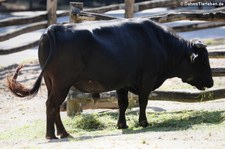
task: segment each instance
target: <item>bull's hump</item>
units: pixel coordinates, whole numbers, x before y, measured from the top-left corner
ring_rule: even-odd
[[[63,26],[69,26],[74,30],[87,30],[91,31],[97,29],[99,29],[105,27],[117,27],[127,23],[140,23],[145,20],[147,19],[138,18],[134,18],[132,19],[119,19],[107,21],[91,21],[91,22],[89,21],[77,24],[66,24]]]

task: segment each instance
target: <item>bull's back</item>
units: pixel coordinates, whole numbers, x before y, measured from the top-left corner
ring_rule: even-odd
[[[50,53],[50,49],[51,51],[50,46],[49,39],[47,33],[46,33],[42,34],[42,35],[39,42],[38,55],[40,65],[42,68],[44,64],[45,64]]]

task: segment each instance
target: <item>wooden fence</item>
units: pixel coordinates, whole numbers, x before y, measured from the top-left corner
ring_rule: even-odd
[[[47,10],[44,14],[28,17],[16,18],[12,18],[1,20],[0,21],[0,27],[4,27],[16,25],[25,25],[25,26],[14,31],[6,33],[0,35],[0,42],[4,41],[22,34],[26,33],[45,28],[50,24],[55,23],[56,18],[55,17],[56,5],[56,0],[47,0],[47,6],[48,4]],[[85,12],[93,12],[88,14],[95,17],[100,20],[103,20],[114,19],[113,17],[97,14],[95,13],[101,13],[106,12],[111,10],[122,9],[126,6],[123,4],[116,4],[118,5],[114,5],[102,7],[91,9],[85,9]],[[143,2],[135,4],[135,11],[151,8],[162,5],[169,7],[175,6],[174,4],[175,0],[160,0],[162,1],[152,2],[153,1]],[[36,46],[38,45],[38,39],[37,41],[33,41],[24,45],[21,45],[17,47],[6,49],[0,49],[0,55],[4,55],[22,51]],[[69,16],[69,11],[65,11],[57,13],[57,17],[65,16]],[[167,3],[162,3],[165,2]]]
[[[225,7],[221,7],[223,8],[219,8],[205,12],[205,11],[180,12],[175,13],[163,14],[159,16],[149,17],[151,19],[162,23],[167,22],[180,20],[187,19],[194,20],[196,19],[201,20],[205,20],[222,21],[224,22],[211,22],[181,26],[173,27],[175,31],[179,32],[209,28],[223,26],[225,25],[224,18],[224,13]],[[26,33],[45,28],[49,25],[47,19],[50,13],[46,13],[39,15],[29,17],[17,18],[8,19],[0,20],[0,27],[4,27],[16,25],[26,25],[14,31],[6,33],[0,35],[0,42],[4,41],[22,34]],[[125,8],[125,4],[119,4],[91,9],[86,9],[82,12],[81,16],[94,16],[96,20],[109,20],[116,18],[108,16],[99,14],[99,13],[106,12],[112,10],[121,9]],[[175,7],[180,4],[175,0],[163,0],[159,1],[149,1],[137,3],[134,6],[134,12],[141,10],[152,8],[159,6],[164,7]],[[37,46],[39,40],[30,42],[25,45],[21,45],[17,47],[6,49],[0,49],[0,55],[4,55],[13,53],[19,51],[25,50],[32,47]],[[64,11],[57,13],[57,17],[64,16],[68,16],[70,11]]]
[[[186,25],[173,27],[174,30],[178,32],[197,30],[201,29],[217,27],[225,25],[225,12],[222,12],[225,8],[217,8],[212,10],[185,12],[179,11],[171,13],[162,14],[158,16],[152,16],[147,18],[154,20],[161,23],[176,21],[181,20],[201,20],[212,21],[214,22],[197,23],[190,25]],[[154,91],[149,99],[153,100],[167,100],[172,101],[189,102],[193,102],[206,101],[218,99],[225,97],[225,89],[213,89],[215,90],[196,92],[195,93],[189,92],[165,91]],[[79,105],[83,105],[83,108],[115,108],[118,106],[115,102],[115,94],[114,92],[106,101],[104,100],[95,104],[89,99],[92,98],[86,94],[80,95],[80,97],[75,96],[70,98],[76,98],[76,101],[72,100],[68,100],[66,104],[70,107],[68,111],[68,115],[72,115],[70,114],[74,112],[70,109],[82,109]],[[109,17],[104,15],[104,17],[98,17],[99,14],[81,11],[73,12],[75,5],[71,5],[71,11],[70,15],[73,23],[82,22],[82,19],[86,20],[106,20],[119,19],[121,18]],[[225,51],[218,51],[209,51],[209,58],[225,58]],[[212,68],[213,77],[218,77],[225,76],[225,68]],[[106,7],[102,10],[111,9],[116,6],[110,6],[110,8]],[[89,100],[83,100],[85,99],[78,100],[82,97]],[[99,8],[97,12],[102,12]],[[71,108],[74,104],[76,108]],[[92,19],[88,19],[88,17],[91,18]],[[80,18],[76,17],[79,16]]]

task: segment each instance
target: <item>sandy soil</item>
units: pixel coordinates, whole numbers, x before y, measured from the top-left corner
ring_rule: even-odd
[[[0,141],[0,148],[31,148],[35,147],[46,148],[94,148],[98,149],[101,148],[165,148],[180,148],[182,145],[182,148],[218,148],[222,148],[221,149],[225,147],[225,135],[224,131],[220,129],[206,130],[196,130],[157,132],[148,132],[133,134],[123,134],[123,130],[112,135],[86,136],[77,137],[76,134],[72,134],[74,138],[80,141],[70,141],[65,139],[59,140],[50,141],[43,139],[26,140],[8,141]],[[38,96],[31,100],[20,100],[2,90],[1,89],[0,96],[0,100],[1,104],[0,109],[0,120],[1,118],[0,127],[0,132],[5,132],[3,131],[12,128],[31,124],[35,121],[39,119],[45,120],[45,102],[46,96],[45,89],[42,89]],[[225,99],[219,99],[221,100],[212,101],[204,103],[185,103],[162,101],[149,101],[148,111],[169,111],[192,110],[225,110]],[[62,117],[66,116],[66,112],[61,112]],[[93,112],[97,112],[95,109]]]

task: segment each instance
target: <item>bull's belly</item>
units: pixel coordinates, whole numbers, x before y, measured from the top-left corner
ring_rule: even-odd
[[[139,93],[138,87],[134,85],[124,85],[124,86],[120,84],[115,85],[115,84],[110,86],[109,84],[106,85],[101,83],[97,81],[90,80],[86,80],[84,81],[80,81],[73,86],[78,90],[82,92],[91,93],[98,93],[110,91],[115,90],[122,88],[133,93],[134,94],[138,95]]]
[[[73,85],[75,88],[83,92],[92,93],[97,93],[101,92],[110,91],[114,89],[116,88],[114,88],[106,87],[106,86],[97,81],[89,80],[82,80],[84,81],[80,81]]]

